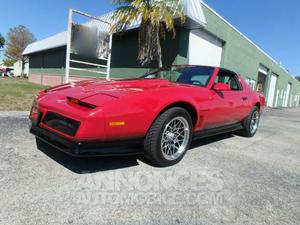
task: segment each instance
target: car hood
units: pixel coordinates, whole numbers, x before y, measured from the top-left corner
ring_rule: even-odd
[[[138,94],[142,94],[149,91],[159,91],[163,88],[182,87],[191,87],[191,85],[170,82],[170,81],[162,79],[125,79],[127,80],[108,81],[98,80],[94,80],[84,81],[73,83],[63,85],[46,90],[47,94],[55,93],[61,99],[68,97],[74,98],[84,102],[98,106],[101,106],[107,102],[114,100],[120,99],[126,96]]]
[[[91,97],[95,95],[106,95],[111,96],[116,98],[120,98],[127,95],[139,92],[143,92],[149,90],[157,89],[162,88],[174,86],[181,86],[185,84],[173,83],[167,80],[159,79],[126,79],[128,80],[110,81],[92,80],[68,84],[56,87],[48,90],[47,92],[57,92],[61,94],[81,100]]]

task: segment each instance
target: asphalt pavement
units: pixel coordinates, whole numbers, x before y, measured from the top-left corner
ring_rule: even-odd
[[[41,146],[37,149],[35,139],[28,131],[28,112],[0,112],[0,224],[6,225],[47,224],[97,225],[104,224],[163,224],[216,225],[221,224],[300,225],[300,109],[270,109],[262,116],[260,129],[255,137],[250,139],[231,134],[222,135],[197,141],[180,164],[169,168],[156,168],[139,156],[105,158],[72,158],[46,145]]]

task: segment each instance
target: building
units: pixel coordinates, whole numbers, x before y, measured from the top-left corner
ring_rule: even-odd
[[[300,107],[300,82],[282,66],[239,31],[232,25],[205,3],[199,0],[183,0],[187,19],[184,25],[178,24],[176,38],[162,41],[163,57],[163,65],[182,64],[193,64],[219,66],[232,70],[244,76],[250,86],[254,89],[264,92],[269,107]],[[25,49],[24,54],[29,56],[30,60],[29,79],[33,82],[54,85],[62,83],[64,79],[67,37],[67,33],[63,32],[32,44]],[[113,36],[113,42],[111,66],[111,78],[135,77],[143,74],[149,68],[141,68],[137,60],[138,45],[137,26],[133,26],[121,35],[117,34]],[[85,72],[71,71],[70,77],[74,80],[83,79],[87,79],[96,75]]]
[[[14,72],[14,76],[21,76],[22,72],[22,62],[23,61],[19,60],[15,62],[13,66]],[[27,77],[28,77],[29,71],[29,65],[27,62],[24,67],[24,76]]]

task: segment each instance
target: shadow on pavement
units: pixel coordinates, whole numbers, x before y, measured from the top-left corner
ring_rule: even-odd
[[[120,169],[137,166],[139,165],[138,159],[139,160],[151,166],[157,167],[143,157],[143,155],[120,156],[110,157],[85,157],[81,158],[77,157],[73,157],[64,153],[45,143],[41,144],[38,144],[38,149],[52,159],[58,163],[71,171],[75,173],[81,174],[86,173],[94,173],[102,171],[106,171]],[[219,135],[205,138],[194,141],[192,143],[190,151],[203,146],[230,138],[235,137],[231,134],[223,134]]]
[[[104,157],[74,157],[64,153],[51,146],[46,143],[38,143],[37,146],[39,150],[55,161],[71,171],[78,174],[87,173],[94,173],[102,171],[114,170],[119,169],[131,167],[138,166],[139,164],[137,160],[143,156],[139,155],[126,156]]]
[[[226,134],[222,134],[214,136],[204,138],[200,139],[198,139],[192,142],[191,146],[190,151],[195,149],[196,148],[207,145],[217,142],[227,139],[232,138],[234,137],[233,133],[224,133]]]

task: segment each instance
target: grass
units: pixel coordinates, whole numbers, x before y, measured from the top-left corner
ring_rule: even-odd
[[[25,79],[13,78],[1,78],[0,76],[0,111],[29,111],[31,107],[33,100],[38,92],[43,89],[47,88],[47,86],[44,86],[27,82],[29,81]]]

